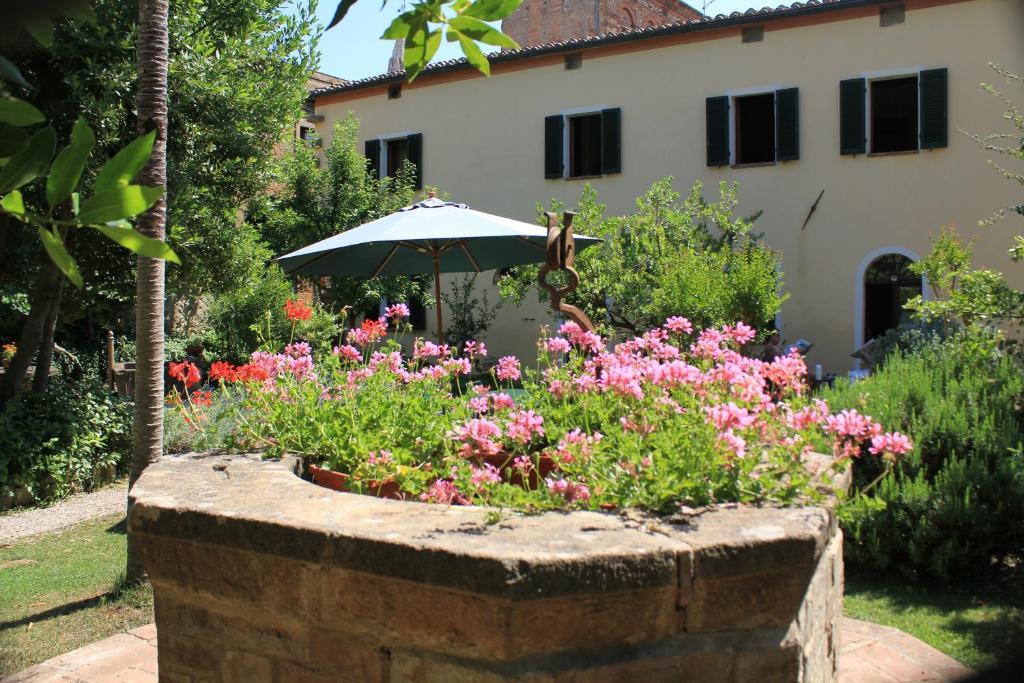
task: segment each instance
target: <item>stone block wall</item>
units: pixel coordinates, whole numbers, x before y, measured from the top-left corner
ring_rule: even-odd
[[[842,577],[841,536],[832,513],[824,508],[726,507],[676,519],[588,512],[526,516],[506,514],[499,523],[487,524],[486,510],[400,502],[333,492],[302,481],[285,463],[240,456],[167,457],[148,468],[133,490],[129,519],[155,591],[161,681],[687,681],[830,681],[835,679],[835,627],[841,611]]]

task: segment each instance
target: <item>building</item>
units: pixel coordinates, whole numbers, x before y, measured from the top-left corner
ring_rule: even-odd
[[[295,139],[309,140],[315,131],[315,124],[322,121],[322,117],[314,112],[314,102],[312,98],[308,98],[303,104],[303,117],[296,123],[294,135]],[[307,80],[306,87],[307,92],[312,93],[318,90],[345,85],[350,81],[318,71],[313,71]]]
[[[514,39],[521,47],[529,47],[605,34],[617,33],[634,29],[655,27],[702,18],[701,12],[677,0],[524,0],[514,13],[502,22],[502,30]]]
[[[460,59],[431,65],[412,85],[393,73],[314,91],[318,131],[329,144],[333,122],[353,111],[376,167],[386,174],[401,154],[417,162],[423,181],[480,210],[533,221],[536,204],[555,198],[574,206],[585,183],[592,183],[611,215],[630,212],[635,198],[657,179],[672,175],[680,192],[700,178],[710,192],[722,181],[738,181],[743,214],[764,210],[756,227],[783,256],[785,288],[791,295],[778,320],[785,339],[806,338],[816,343],[807,360],[841,373],[852,366],[851,352],[898,320],[902,300],[928,287],[906,269],[929,250],[929,235],[952,223],[968,236],[976,235],[975,264],[1004,271],[1015,286],[1024,286],[1024,272],[1006,256],[1013,235],[1024,228],[1016,214],[993,227],[978,229],[976,221],[1020,200],[1020,188],[999,177],[987,161],[994,156],[961,132],[1008,131],[1001,103],[981,91],[979,84],[997,79],[989,61],[1024,74],[1024,3],[1020,0],[840,0],[813,2],[531,46],[492,57],[492,78],[484,78]],[[544,307],[533,304],[505,307],[488,336],[492,352],[532,356],[538,326],[551,320]]]

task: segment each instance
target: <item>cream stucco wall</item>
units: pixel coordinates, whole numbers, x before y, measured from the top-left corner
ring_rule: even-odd
[[[1024,267],[1012,263],[1006,255],[1013,234],[1024,231],[1024,218],[1014,215],[992,228],[977,229],[977,221],[1001,207],[1021,201],[1020,188],[1000,178],[986,163],[991,156],[957,129],[982,133],[1007,129],[1000,103],[980,90],[979,83],[994,81],[989,60],[1024,73],[1024,0],[974,0],[921,8],[909,0],[904,24],[880,29],[877,15],[779,30],[769,21],[762,43],[741,44],[738,29],[727,37],[604,56],[585,55],[582,69],[567,71],[560,62],[534,68],[500,71],[490,79],[479,77],[406,87],[400,99],[390,100],[380,91],[348,94],[344,100],[317,102],[317,112],[326,117],[319,130],[329,145],[332,123],[352,110],[360,120],[363,140],[405,131],[423,132],[423,179],[478,209],[530,221],[535,220],[535,204],[557,198],[573,206],[586,181],[543,179],[543,118],[563,110],[609,106],[622,107],[622,173],[590,180],[610,214],[630,211],[635,198],[657,179],[673,175],[681,193],[699,178],[711,192],[719,181],[738,181],[742,213],[764,210],[756,227],[783,256],[786,289],[792,296],[780,316],[784,338],[806,337],[817,343],[808,360],[840,373],[849,368],[855,343],[859,278],[866,256],[890,246],[921,256],[929,250],[929,237],[943,225],[954,224],[966,235],[977,235],[976,263],[1006,272],[1017,286],[1024,286]],[[929,67],[949,68],[949,147],[903,155],[846,157],[839,154],[838,82],[842,79],[878,72]],[[747,169],[705,167],[705,98],[746,88],[800,87],[800,160]],[[532,355],[538,326],[551,320],[542,306],[506,307],[487,337],[493,352]],[[800,226],[821,189],[825,194],[805,231]]]

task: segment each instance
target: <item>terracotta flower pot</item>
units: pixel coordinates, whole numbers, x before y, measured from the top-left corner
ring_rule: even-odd
[[[329,489],[345,492],[351,492],[350,483],[352,477],[348,474],[337,472],[310,464],[308,470],[314,483]],[[371,481],[367,483],[367,491],[370,496],[400,500],[411,499],[411,495],[402,491],[397,481],[392,478],[388,478],[383,481]]]

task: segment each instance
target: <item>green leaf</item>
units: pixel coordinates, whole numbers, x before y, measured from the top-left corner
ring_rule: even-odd
[[[442,35],[439,29],[428,31],[425,19],[413,27],[407,40],[404,55],[404,64],[409,82],[412,82],[427,65],[436,53],[440,45]]]
[[[0,208],[11,214],[19,216],[24,216],[25,210],[22,196],[19,190],[15,190],[4,196],[0,203]]]
[[[36,16],[30,20],[26,20],[24,24],[25,29],[42,47],[49,48],[52,46],[54,29],[52,21],[46,17]]]
[[[122,186],[100,192],[82,202],[77,221],[83,224],[101,224],[128,218],[135,216],[147,210],[159,199],[163,192],[163,188],[137,185]]]
[[[98,174],[94,186],[94,193],[98,194],[119,187],[127,186],[142,169],[150,157],[155,140],[155,130],[138,138],[126,146],[104,165]]]
[[[344,18],[351,7],[355,4],[356,0],[341,0],[337,6],[334,14],[326,30],[328,30],[336,25]]]
[[[472,39],[467,37],[453,28],[449,28],[449,36],[454,33],[468,62],[486,76],[490,76],[490,67],[488,59]]]
[[[31,86],[23,76],[18,68],[14,64],[0,54],[0,76],[9,81],[25,88],[31,88]]]
[[[393,21],[381,36],[382,39],[395,40],[406,38],[410,31],[413,21],[418,13],[411,11],[403,13],[394,19]]]
[[[474,17],[484,21],[495,21],[506,18],[514,12],[523,0],[477,0],[461,14],[464,16]]]
[[[89,226],[99,231],[118,244],[142,256],[170,261],[180,265],[180,259],[166,242],[143,235],[125,223],[119,222],[113,222],[106,225]]]
[[[6,124],[0,123],[0,158],[5,158],[10,157],[18,153],[25,145],[28,139],[28,134],[16,127]]]
[[[76,187],[83,171],[88,157],[92,150],[95,143],[95,136],[84,118],[79,117],[73,127],[70,144],[59,152],[52,165],[47,179],[46,194],[46,200],[51,210],[55,209],[59,204],[69,197]]]
[[[50,126],[35,133],[21,151],[11,158],[0,173],[0,193],[4,193],[17,188],[44,174],[49,165],[54,153],[56,145],[56,133]]]
[[[0,99],[0,123],[4,123],[16,126],[23,127],[45,122],[46,118],[37,108],[27,102],[16,98],[8,97],[4,97]]]
[[[471,39],[486,44],[514,49],[520,47],[512,38],[490,25],[478,19],[463,15],[450,20],[449,25]]]
[[[38,232],[47,253],[65,276],[78,288],[83,287],[83,279],[75,261],[67,251],[61,239],[55,234],[41,227]]]

